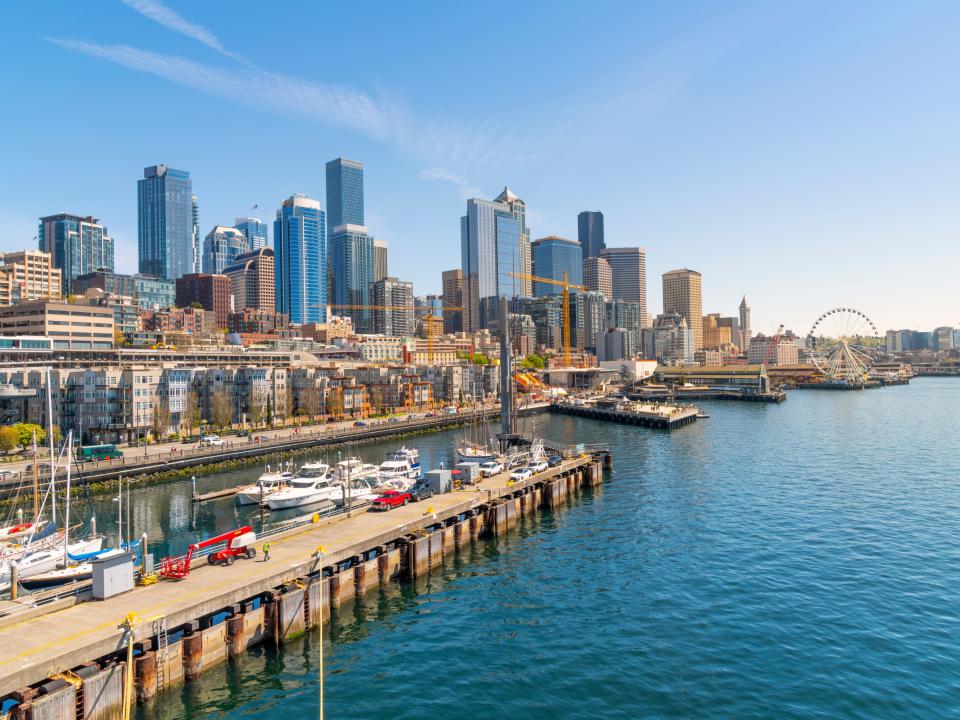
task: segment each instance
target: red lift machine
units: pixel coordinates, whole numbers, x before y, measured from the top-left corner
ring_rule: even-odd
[[[174,557],[164,558],[161,563],[160,575],[165,578],[176,579],[182,579],[188,576],[193,555],[197,551],[226,542],[226,548],[210,553],[207,557],[208,563],[213,564],[232,565],[236,557],[255,558],[256,550],[253,546],[256,541],[256,535],[250,526],[245,526],[190,545],[186,555],[178,558]]]

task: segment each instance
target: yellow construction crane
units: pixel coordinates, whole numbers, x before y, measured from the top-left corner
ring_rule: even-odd
[[[388,311],[393,311],[408,312],[413,310],[416,316],[416,310],[411,306],[373,305],[343,305],[333,304],[328,306],[333,310]],[[426,330],[428,350],[427,355],[428,362],[432,364],[434,359],[434,340],[435,330],[433,322],[428,321],[426,324]],[[448,312],[462,312],[464,307],[445,306],[438,308],[421,308],[421,312],[426,311],[426,313],[423,317],[429,318],[437,312],[445,313]]]
[[[510,277],[528,280],[562,287],[562,304],[564,360],[566,367],[571,367],[571,332],[569,302],[569,289],[586,290],[585,286],[568,283],[568,273],[564,271],[564,277],[562,281],[521,273],[509,272]]]

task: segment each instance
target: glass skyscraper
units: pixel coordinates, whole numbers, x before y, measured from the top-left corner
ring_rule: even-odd
[[[581,246],[578,242],[555,236],[551,236],[535,240],[531,246],[534,275],[563,282],[565,273],[569,284],[582,285],[582,271],[583,267]],[[562,293],[562,287],[534,281],[533,287],[534,295],[538,297]]]
[[[328,227],[334,230],[340,226],[347,224],[361,226],[365,226],[364,208],[363,166],[361,163],[343,158],[337,158],[326,163],[326,191]]]
[[[144,168],[144,178],[138,181],[138,234],[139,272],[163,279],[174,280],[186,274],[199,272],[200,257],[197,201],[192,192],[192,183],[189,172],[168,168],[165,164]]]
[[[258,250],[269,246],[267,224],[263,222],[258,218],[252,217],[236,218],[234,227],[243,233],[247,239],[248,243],[248,251]]]
[[[604,228],[604,219],[601,211],[583,211],[578,214],[578,239],[581,246],[584,259],[600,256],[601,252],[605,247]]]
[[[523,266],[520,224],[509,204],[470,198],[467,202],[467,214],[461,218],[461,261],[463,277],[463,294],[465,306],[464,330],[470,332],[489,327],[497,321],[497,297],[513,298],[524,295],[524,282],[509,273],[521,273]]]
[[[221,274],[226,267],[232,264],[237,257],[249,251],[249,245],[246,235],[235,227],[216,226],[207,235],[203,243],[202,272],[210,274]]]
[[[366,227],[360,225],[345,224],[334,228],[330,241],[330,252],[332,257],[334,304],[341,307],[334,308],[335,315],[351,317],[354,327],[361,333],[373,333],[373,316],[370,310],[346,307],[345,306],[371,305],[371,286],[374,281],[374,240],[367,232]]]
[[[295,195],[283,201],[274,223],[275,281],[275,302],[277,311],[288,314],[290,323],[326,322],[326,275],[327,263],[325,239],[326,235],[326,217],[319,202],[303,195]]]
[[[53,267],[60,269],[62,274],[62,288],[67,293],[72,292],[72,281],[79,276],[102,269],[110,271],[114,270],[114,242],[98,219],[91,216],[83,217],[63,213],[40,218],[38,233],[39,249],[50,254]]]

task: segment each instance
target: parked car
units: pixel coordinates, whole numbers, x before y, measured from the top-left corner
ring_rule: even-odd
[[[538,473],[543,471],[548,468],[548,463],[542,460],[538,460],[540,461],[531,462],[529,466],[533,473]]]
[[[524,480],[530,478],[533,474],[533,470],[529,467],[521,467],[513,470],[510,474],[511,480],[517,480],[515,481]]]
[[[547,463],[549,467],[556,467],[562,464],[563,460],[562,456],[558,455],[553,455],[548,458]]]
[[[354,428],[355,427],[366,427],[368,423],[358,420],[353,423]]]
[[[200,437],[196,435],[190,435],[182,437],[181,444],[188,444],[198,442],[200,439]]]
[[[412,500],[417,502],[434,496],[434,492],[429,482],[425,480],[420,480],[409,490]]]
[[[371,505],[371,509],[380,511],[384,511],[405,505],[412,500],[411,492],[403,492],[395,490],[388,490],[372,501]]]
[[[0,470],[0,480],[6,480],[11,478],[16,477],[17,473],[13,471],[4,469],[5,470]]]
[[[200,438],[200,446],[205,447],[221,446],[225,445],[225,441],[221,439],[218,435],[205,435]]]
[[[243,438],[251,436],[250,435],[250,431],[246,429],[241,429],[236,433],[237,437]]]
[[[394,424],[402,422],[401,418],[396,417],[392,417],[390,418],[389,418],[388,422]]]
[[[504,467],[503,464],[496,461],[488,461],[481,464],[479,469],[482,477],[490,477],[504,471]]]

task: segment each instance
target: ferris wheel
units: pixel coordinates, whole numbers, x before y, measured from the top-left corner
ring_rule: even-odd
[[[859,385],[866,381],[873,361],[873,353],[879,344],[880,335],[873,321],[865,314],[853,308],[834,308],[822,314],[814,323],[807,336],[807,356],[827,380]]]

